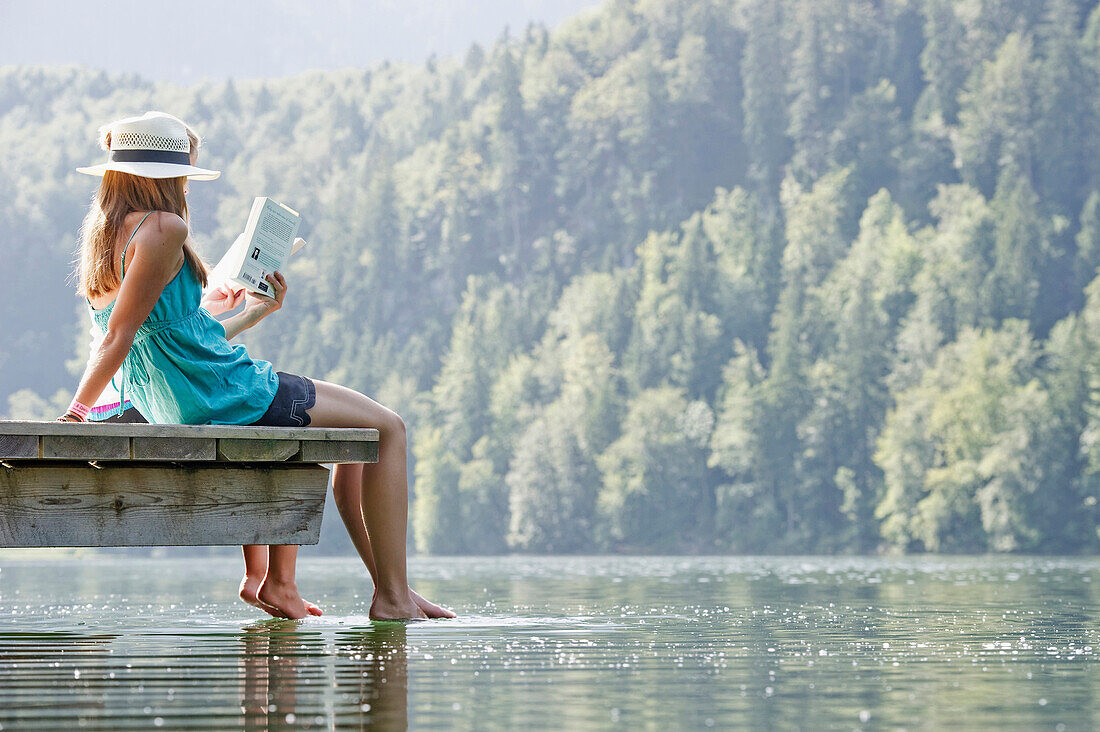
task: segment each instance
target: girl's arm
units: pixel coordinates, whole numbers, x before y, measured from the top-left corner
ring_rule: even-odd
[[[106,335],[89,361],[73,400],[89,407],[94,403],[127,357],[138,329],[147,318],[164,288],[178,272],[183,255],[182,249],[188,235],[188,225],[178,216],[165,212],[159,212],[150,217],[149,226],[141,228],[133,241],[133,257],[118,292],[109,321]]]
[[[246,298],[246,291],[237,285],[231,284],[228,279],[229,267],[226,263],[232,261],[231,255],[241,242],[244,235],[240,234],[227,253],[209,273],[211,287],[203,294],[201,306],[213,315],[230,312],[238,307]],[[262,313],[253,313],[238,323],[230,323],[231,318],[221,322],[227,329],[227,340],[259,322],[262,318],[280,308],[287,287],[280,273],[276,272],[277,280],[269,276],[265,278],[275,286],[275,303],[271,303],[271,298],[259,298],[265,305],[267,311]],[[306,245],[305,240],[299,237],[294,240],[291,250],[292,255]]]
[[[247,303],[242,312],[221,322],[226,334],[226,339],[230,340],[244,330],[251,327],[268,315],[280,309],[286,296],[287,286],[285,279],[281,273],[277,271],[265,278],[271,283],[275,290],[275,297],[258,296],[248,292],[245,299]]]

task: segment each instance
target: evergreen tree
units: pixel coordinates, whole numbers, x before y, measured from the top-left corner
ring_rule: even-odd
[[[1050,244],[1038,208],[1038,198],[1027,179],[1011,166],[1003,169],[991,207],[995,220],[993,264],[983,288],[984,308],[994,323],[1007,318],[1032,318],[1048,327],[1053,321],[1048,313],[1038,313],[1040,277],[1050,255]],[[1051,310],[1057,307],[1056,303],[1047,307]]]
[[[1078,8],[1072,0],[1048,0],[1046,14],[1038,30],[1040,60],[1036,74],[1037,89],[1035,126],[1038,165],[1036,187],[1043,199],[1050,201],[1052,212],[1070,217],[1078,215],[1089,185],[1089,153],[1097,149],[1092,139],[1097,130],[1091,90],[1097,87],[1096,72],[1085,64],[1078,35]]]
[[[967,78],[970,59],[967,52],[966,30],[956,13],[957,4],[951,0],[927,0],[922,6],[925,17],[924,35],[927,40],[920,57],[926,83],[924,96],[927,101],[918,106],[918,113],[924,116],[938,113],[947,123],[952,124],[956,121],[959,109],[959,97]]]
[[[1078,303],[1083,295],[1085,287],[1097,276],[1097,269],[1100,265],[1100,192],[1093,191],[1088,197],[1082,209],[1078,233],[1076,237],[1076,254],[1074,264],[1074,283],[1073,292],[1078,294]]]
[[[1031,39],[1013,32],[1005,40],[992,60],[984,63],[980,71],[975,71],[961,96],[956,149],[957,160],[963,179],[988,197],[992,197],[1003,168],[1011,167],[1019,174],[1033,181],[1035,161],[1036,64],[1033,58]]]
[[[784,91],[787,85],[786,66],[782,61],[783,55],[777,52],[782,42],[782,4],[773,2],[754,2],[747,7],[747,33],[741,65],[744,93],[743,101],[744,135],[749,157],[748,176],[760,192],[763,201],[777,201],[783,166],[790,155],[790,142],[787,136],[787,108]]]
[[[913,301],[909,285],[919,264],[916,246],[906,229],[901,211],[882,190],[869,203],[862,217],[860,237],[814,295],[815,307],[829,323],[831,345],[810,371],[810,388],[814,396],[813,406],[798,428],[802,449],[797,468],[804,495],[814,497],[821,513],[835,516],[833,524],[847,529],[824,538],[821,548],[835,550],[852,545],[864,551],[874,548],[878,534],[873,514],[882,494],[882,474],[872,460],[883,417],[890,405],[886,378],[890,368],[897,323]]]

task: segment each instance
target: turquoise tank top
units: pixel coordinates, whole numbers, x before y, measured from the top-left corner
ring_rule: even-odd
[[[130,351],[123,364],[119,388],[122,405],[128,398],[148,421],[159,424],[249,424],[259,419],[271,405],[279,383],[278,376],[270,362],[251,359],[243,345],[229,345],[222,325],[200,306],[201,284],[187,262],[163,290],[148,317],[139,328]],[[100,310],[89,307],[94,325],[105,335],[113,303]],[[151,211],[139,222],[123,250],[121,276],[125,276],[125,249]]]

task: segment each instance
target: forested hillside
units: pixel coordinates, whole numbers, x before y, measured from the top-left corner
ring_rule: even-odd
[[[418,551],[436,553],[639,551],[655,552],[1096,551],[1100,488],[1100,213],[1100,12],[1081,0],[620,0],[549,31],[538,28],[424,67],[390,65],[274,81],[178,87],[72,69],[0,68],[0,323],[0,400],[10,397],[9,416],[54,416],[53,391],[76,384],[64,362],[84,363],[86,316],[65,283],[81,217],[95,182],[72,169],[100,157],[93,134],[103,121],[156,108],[182,116],[207,138],[199,164],[224,170],[219,182],[192,185],[193,228],[207,258],[216,258],[242,227],[253,195],[270,195],[302,211],[309,248],[289,267],[289,305],[245,338],[252,350],[286,370],[348,384],[399,410],[410,425],[414,461],[413,534]]]

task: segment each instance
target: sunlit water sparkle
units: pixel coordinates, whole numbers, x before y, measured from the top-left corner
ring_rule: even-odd
[[[105,558],[58,560],[6,560],[0,554],[0,725],[3,729],[434,728],[450,729],[579,728],[941,728],[946,726],[1065,729],[1100,727],[1100,669],[1097,665],[1100,559],[1003,557],[819,558],[417,558],[410,567],[416,588],[460,612],[457,620],[414,623],[370,623],[370,582],[355,559],[301,559],[298,588],[327,611],[325,616],[300,623],[271,620],[235,599],[241,561],[231,556],[172,559]]]

